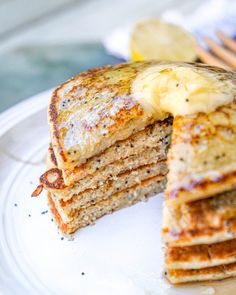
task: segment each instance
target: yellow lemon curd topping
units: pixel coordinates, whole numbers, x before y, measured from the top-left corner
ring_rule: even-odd
[[[151,113],[155,119],[162,120],[170,114],[174,116],[180,116],[193,114],[201,112],[208,113],[213,111],[222,105],[232,102],[234,98],[236,86],[226,75],[228,73],[214,68],[198,66],[197,67],[190,64],[183,65],[179,64],[169,65],[155,65],[148,68],[138,75],[134,81],[132,87],[132,92],[134,96],[147,112]]]

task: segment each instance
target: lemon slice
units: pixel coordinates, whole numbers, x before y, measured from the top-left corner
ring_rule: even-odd
[[[154,59],[157,60],[178,61],[191,62],[197,59],[195,49],[196,41],[192,35],[181,28],[175,25],[167,23],[161,20],[153,18],[149,18],[135,24],[131,34],[130,44],[131,56],[132,61],[138,61]]]

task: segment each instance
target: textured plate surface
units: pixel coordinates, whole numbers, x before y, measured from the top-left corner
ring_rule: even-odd
[[[95,225],[83,229],[69,239],[63,237],[58,231],[48,211],[45,192],[38,198],[30,198],[30,194],[37,184],[38,177],[45,169],[45,159],[47,146],[49,141],[46,111],[50,92],[45,92],[20,104],[0,115],[0,260],[0,294],[8,295],[47,294],[69,295],[73,294],[94,295],[139,295],[220,294],[228,295],[235,294],[236,279],[232,279],[221,282],[194,284],[176,287],[172,287],[163,278],[163,254],[160,234],[161,222],[162,196],[158,195],[145,203],[141,203],[100,219]]]

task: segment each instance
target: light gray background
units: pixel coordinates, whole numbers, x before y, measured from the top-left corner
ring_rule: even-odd
[[[0,0],[0,85],[1,89],[0,96],[0,112],[20,101],[30,96],[55,86],[75,74],[88,68],[100,65],[117,63],[119,60],[107,54],[101,44],[101,40],[115,28],[147,16],[158,16],[166,10],[172,8],[178,9],[182,12],[187,14],[197,8],[205,0],[88,0]]]

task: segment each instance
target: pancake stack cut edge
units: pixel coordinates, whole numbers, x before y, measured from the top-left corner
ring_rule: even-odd
[[[77,180],[69,186],[65,185],[62,175],[53,160],[55,158],[51,148],[49,148],[48,155],[48,164],[51,169],[41,176],[41,182],[48,191],[48,195],[50,206],[55,215],[61,229],[65,233],[69,234],[84,226],[94,223],[96,219],[102,216],[113,212],[118,209],[123,208],[144,200],[151,196],[163,191],[165,186],[167,173],[166,160],[167,151],[170,143],[171,123],[171,119],[153,124],[125,140],[119,142],[107,149],[100,155],[93,157],[87,161],[83,168],[83,175],[75,173],[73,176]],[[160,133],[165,136],[163,141],[160,137]],[[121,152],[125,147],[125,153]],[[148,133],[149,140],[146,139]],[[50,183],[50,178],[54,181]]]
[[[179,117],[174,119],[172,135],[172,143],[168,155],[168,164],[169,170],[165,195],[163,215],[163,238],[166,244],[165,258],[166,268],[166,275],[171,283],[181,283],[193,281],[218,280],[236,275],[236,152],[235,148],[236,144],[236,101],[230,104],[220,108],[216,111],[208,114],[202,114],[186,117]]]
[[[102,216],[136,203],[163,191],[165,187],[167,170],[166,161],[172,126],[172,118],[167,116],[163,121],[155,121],[151,115],[147,114],[131,93],[131,86],[133,81],[138,74],[156,63],[152,61],[97,68],[80,74],[63,84],[55,90],[52,96],[48,111],[51,137],[51,143],[48,150],[47,159],[48,170],[40,177],[40,188],[35,192],[38,193],[42,187],[48,191],[48,199],[51,210],[62,232],[66,234],[72,233],[78,229],[93,223]]]
[[[48,149],[47,160],[48,169],[40,178],[40,185],[32,195],[38,195],[43,188],[47,190],[49,207],[56,222],[63,233],[70,234],[81,228],[93,223],[102,216],[144,200],[160,192],[165,191],[162,234],[165,245],[165,257],[166,277],[173,284],[196,281],[221,279],[236,275],[236,148],[236,142],[236,105],[235,101],[209,114],[199,113],[195,115],[179,116],[173,119],[170,115],[159,121],[145,111],[133,96],[131,86],[135,78],[145,70],[159,63],[150,61],[97,68],[80,74],[63,84],[54,91],[48,110],[51,138],[51,143]],[[215,72],[220,77],[225,75],[228,80],[232,75],[223,70],[203,65],[187,65]]]

